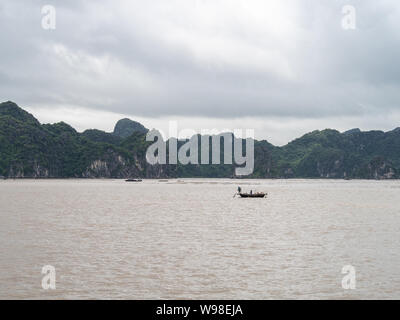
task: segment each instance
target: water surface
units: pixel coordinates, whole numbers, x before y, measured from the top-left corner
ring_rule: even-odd
[[[400,298],[400,181],[270,180],[181,179],[168,181],[146,180],[140,183],[127,183],[121,180],[8,180],[0,182],[0,299],[109,299],[287,299],[375,299]],[[345,264],[356,267],[356,290],[344,290],[341,284],[343,276],[340,271]],[[43,290],[41,269],[45,265],[53,265],[56,269],[56,290]],[[268,191],[267,199],[248,199],[232,198],[238,185],[247,190]]]

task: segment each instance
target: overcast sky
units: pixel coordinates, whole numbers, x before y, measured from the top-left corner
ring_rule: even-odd
[[[317,129],[334,128],[342,131],[352,128],[390,130],[400,125],[400,4],[398,0],[321,1],[317,0],[244,0],[54,1],[28,1],[0,0],[0,101],[12,100],[31,112],[42,122],[66,121],[80,131],[96,127],[110,132],[118,118],[128,117],[141,122],[148,127],[166,129],[170,120],[179,120],[179,128],[215,128],[219,129],[253,128],[256,136],[280,145],[309,131]],[[42,29],[42,5],[51,4],[56,8],[56,30]],[[352,5],[356,10],[356,30],[343,30],[342,23],[344,5]]]

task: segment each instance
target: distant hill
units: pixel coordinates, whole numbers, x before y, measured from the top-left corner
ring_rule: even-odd
[[[87,129],[89,130],[85,130],[82,134],[82,136],[87,138],[89,140],[100,143],[119,144],[122,140],[123,139],[119,136],[99,130],[95,129]]]
[[[124,140],[111,134],[98,130],[87,130],[83,133],[79,133],[66,123],[46,124],[42,125],[31,115],[12,102],[0,103],[0,176],[9,177],[51,177],[55,178],[78,177],[110,177],[121,178],[133,176],[159,176],[158,167],[148,166],[143,155],[149,143],[145,141],[145,135],[138,133]],[[135,146],[127,150],[120,146],[122,141],[132,139],[135,135]]]
[[[143,125],[135,121],[126,118],[118,121],[115,126],[113,133],[114,135],[122,138],[126,138],[130,136],[134,133],[143,133],[145,134],[149,131]]]
[[[146,150],[151,143],[145,140],[147,129],[139,123],[128,119],[121,119],[116,125],[113,133],[92,129],[80,133],[64,122],[53,124],[41,124],[30,114],[19,107],[14,103],[9,101],[0,104],[0,175],[5,177],[58,178],[76,177],[85,178],[116,178],[137,177],[152,178],[175,177],[234,177],[234,165],[149,165],[145,159]],[[377,131],[363,132],[357,128],[343,133],[330,129],[308,133],[282,147],[274,146],[266,141],[255,141],[255,166],[253,174],[248,178],[335,178],[392,179],[400,177],[400,131],[398,128],[389,132]]]

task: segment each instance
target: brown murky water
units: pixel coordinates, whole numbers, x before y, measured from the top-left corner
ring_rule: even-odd
[[[222,180],[184,179],[165,182],[148,180],[141,183],[129,183],[119,180],[12,180],[0,181],[0,299],[38,299],[107,298],[128,299],[206,299],[343,298],[347,299],[400,298],[400,181],[256,180]],[[44,265],[53,265],[56,270],[56,290],[43,290],[41,269]],[[246,199],[232,198],[239,183],[245,189],[268,191],[268,199]],[[344,276],[341,272],[344,265],[353,265],[356,270],[356,290],[343,290],[341,283]]]

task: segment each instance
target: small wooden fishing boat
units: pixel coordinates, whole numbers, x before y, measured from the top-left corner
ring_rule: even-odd
[[[259,192],[255,193],[237,193],[241,196],[239,197],[246,198],[263,198],[267,196],[267,193]]]
[[[127,179],[124,181],[129,182],[140,182],[143,180],[139,179]]]

